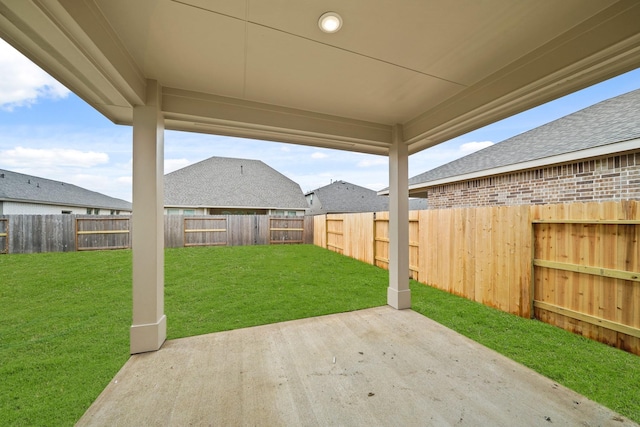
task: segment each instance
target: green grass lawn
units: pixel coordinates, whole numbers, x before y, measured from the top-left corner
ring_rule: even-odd
[[[131,251],[104,251],[0,256],[0,425],[73,425],[128,359],[131,312]],[[173,338],[378,306],[386,303],[387,272],[377,268],[314,246],[288,246],[211,247],[167,249],[165,263],[165,309],[168,319],[168,337]],[[640,358],[535,321],[515,317],[416,283],[412,283],[413,309],[442,323],[633,419],[640,422]]]

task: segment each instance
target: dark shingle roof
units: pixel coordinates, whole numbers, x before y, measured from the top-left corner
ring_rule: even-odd
[[[0,169],[0,200],[27,202],[68,206],[85,207],[131,211],[133,205],[129,202],[85,189],[71,184],[23,174]]]
[[[313,193],[314,203],[310,205],[309,214],[314,215],[329,213],[375,212],[388,210],[388,197],[378,196],[375,191],[346,182],[342,181],[336,181],[328,185],[306,193],[309,195]],[[316,202],[318,199],[320,203]]]
[[[261,161],[257,160],[216,157],[213,157],[170,173],[164,176],[165,206],[206,207],[241,207],[283,209],[307,209],[306,201],[299,185]]]
[[[491,175],[492,169],[556,156],[634,139],[640,138],[640,89],[609,99],[514,137],[413,177],[409,181],[409,186],[486,170],[486,175]]]

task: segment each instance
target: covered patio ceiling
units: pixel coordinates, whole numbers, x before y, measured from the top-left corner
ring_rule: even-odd
[[[411,154],[503,118],[640,66],[640,2],[633,0],[426,0],[335,0],[304,2],[297,0],[0,0],[0,36],[117,124],[133,124],[133,106],[145,104],[148,79],[161,85],[161,107],[165,128],[295,143],[388,156],[394,124],[402,125],[402,138]],[[339,12],[344,22],[339,32],[327,35],[318,28],[318,18],[326,11]]]

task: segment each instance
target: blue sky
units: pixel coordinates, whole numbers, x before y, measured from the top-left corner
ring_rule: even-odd
[[[0,168],[70,183],[115,197],[131,201],[132,127],[114,125],[0,39]],[[299,184],[304,192],[329,184],[333,180],[343,180],[376,190],[388,186],[388,162],[386,157],[286,144],[180,132],[167,131],[165,135],[165,173],[214,156],[260,159]],[[459,137],[411,156],[409,164],[409,175],[414,176],[482,148],[529,130],[606,99],[640,88],[640,68],[597,85]]]

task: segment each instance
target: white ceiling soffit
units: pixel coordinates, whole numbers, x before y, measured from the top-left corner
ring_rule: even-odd
[[[393,124],[401,124],[411,154],[487,124],[640,66],[640,2],[633,0],[485,0],[370,0],[302,2],[298,0],[0,0],[0,35],[115,123],[132,124],[132,106],[144,103],[147,78],[157,80],[163,88],[162,106],[167,128],[287,142],[387,155]],[[326,34],[317,27],[318,18],[326,11],[339,12],[344,26],[336,34]]]

